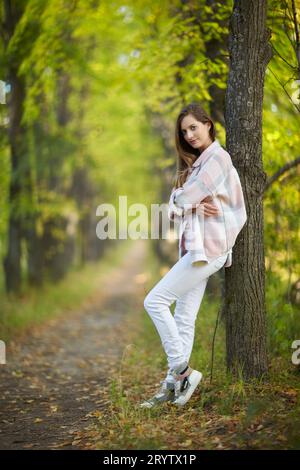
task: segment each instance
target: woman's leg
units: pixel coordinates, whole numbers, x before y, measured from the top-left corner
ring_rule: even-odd
[[[208,281],[208,277],[199,282],[199,285],[191,289],[182,296],[176,301],[176,305],[174,313],[174,318],[177,326],[178,332],[182,340],[185,357],[185,361],[188,363],[192,352],[194,340],[196,318],[200,308]],[[175,380],[169,368],[166,378],[167,382],[171,383],[175,383]]]
[[[205,289],[203,281],[207,281],[210,275],[219,270],[226,261],[227,255],[219,257],[204,265],[192,265],[190,257],[190,252],[186,253],[154,287],[148,294],[144,301],[144,307],[153,320],[161,339],[162,344],[167,356],[169,369],[176,368],[186,361],[186,355],[185,344],[180,335],[177,324],[169,308],[172,303],[179,299],[192,289],[198,287],[203,283],[202,289]],[[189,316],[189,325],[193,321],[195,308],[185,311],[185,315]]]

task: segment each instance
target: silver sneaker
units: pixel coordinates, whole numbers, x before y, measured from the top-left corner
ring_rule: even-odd
[[[162,384],[159,390],[153,397],[148,400],[147,400],[140,404],[140,408],[151,408],[162,403],[167,402],[173,402],[175,399],[175,384],[171,382],[167,382],[165,379],[159,382]]]

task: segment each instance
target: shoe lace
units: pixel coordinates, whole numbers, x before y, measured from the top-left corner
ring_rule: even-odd
[[[188,386],[188,379],[186,376],[181,383],[180,390],[182,393]]]
[[[189,384],[188,379],[186,376],[183,380],[180,380],[176,381],[175,386],[175,396],[176,398],[182,393],[185,391]]]

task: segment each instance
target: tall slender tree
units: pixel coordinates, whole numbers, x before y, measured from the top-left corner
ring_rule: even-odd
[[[9,45],[19,21],[24,11],[26,2],[22,1],[16,2],[9,0],[5,0],[3,7],[3,33],[6,67],[6,75],[5,79],[10,83],[11,91],[8,101],[8,114],[9,118],[8,143],[10,151],[11,165],[11,175],[9,193],[10,209],[8,227],[8,241],[7,252],[3,262],[5,275],[6,290],[9,292],[13,291],[18,292],[21,286],[21,250],[22,228],[22,215],[19,209],[19,203],[21,198],[22,186],[22,158],[27,151],[26,146],[26,131],[21,122],[25,97],[25,85],[24,81],[18,74],[18,69],[20,56],[14,48],[9,54],[8,49]]]

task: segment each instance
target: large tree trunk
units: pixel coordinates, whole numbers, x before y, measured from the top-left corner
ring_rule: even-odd
[[[248,220],[238,238],[233,250],[233,265],[225,270],[225,300],[223,312],[226,324],[227,367],[236,375],[240,373],[246,379],[267,375],[268,367],[266,344],[265,281],[263,203],[261,194],[263,190],[266,178],[262,161],[262,114],[264,79],[266,67],[271,57],[271,49],[269,43],[270,33],[266,28],[266,19],[267,1],[263,0],[254,4],[246,0],[235,0],[230,25],[229,49],[230,57],[230,68],[227,86],[225,111],[226,133],[227,137],[226,146],[239,173],[244,192]]]

